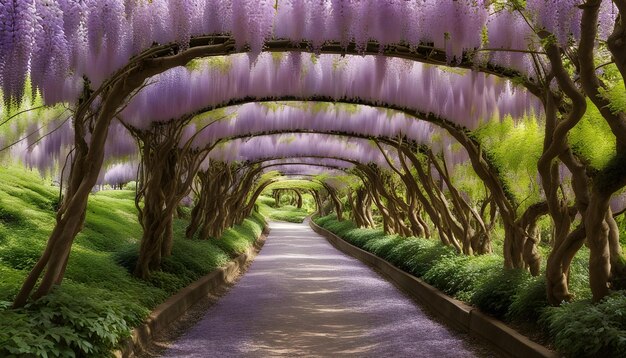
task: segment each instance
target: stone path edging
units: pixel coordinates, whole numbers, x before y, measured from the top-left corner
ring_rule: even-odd
[[[267,225],[256,242],[243,253],[223,266],[215,270],[184,288],[155,308],[141,326],[135,328],[132,332],[132,337],[126,340],[120,349],[113,352],[115,358],[122,358],[133,357],[141,352],[151,343],[153,336],[160,332],[181,316],[192,306],[203,297],[234,281],[239,275],[241,269],[249,262],[253,260],[269,232]]]
[[[559,354],[531,340],[500,321],[485,315],[475,308],[448,296],[422,280],[399,269],[387,261],[373,254],[354,246],[333,233],[317,225],[312,219],[308,221],[313,230],[324,237],[335,247],[341,251],[360,260],[370,266],[376,269],[451,325],[460,330],[487,342],[500,353],[507,357],[524,358],[558,358]]]

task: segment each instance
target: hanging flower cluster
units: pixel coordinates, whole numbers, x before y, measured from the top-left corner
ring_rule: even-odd
[[[286,104],[266,103],[251,103],[228,109],[233,111],[233,115],[214,123],[214,113],[210,112],[200,116],[190,125],[194,129],[187,132],[188,136],[194,135],[194,146],[199,147],[205,147],[224,138],[234,138],[250,135],[283,132],[299,132],[303,131],[323,133],[339,133],[364,137],[403,138],[422,144],[428,143],[436,127],[430,123],[413,118],[399,112],[391,112],[368,106],[349,107],[340,105],[299,102],[291,102]]]
[[[156,44],[174,44],[173,51],[186,50],[192,38],[221,35],[233,37],[237,50],[250,50],[254,59],[262,50],[264,44],[273,39],[285,39],[295,43],[306,41],[308,49],[315,50],[328,43],[338,43],[345,49],[353,44],[357,51],[363,51],[371,41],[383,46],[400,45],[413,49],[426,45],[445,51],[449,63],[454,64],[466,58],[472,59],[475,50],[484,46],[483,29],[488,26],[490,47],[527,50],[535,40],[528,25],[512,18],[507,10],[493,13],[493,6],[483,0],[461,0],[455,1],[423,0],[417,1],[395,0],[193,0],[186,1],[166,0],[137,1],[122,0],[2,0],[0,4],[0,86],[5,102],[20,101],[29,75],[34,89],[40,91],[48,104],[77,100],[86,77],[92,88],[96,88],[115,71],[127,64],[129,59]],[[538,26],[553,32],[561,44],[579,36],[578,20],[581,13],[575,0],[560,1],[528,0],[528,11]],[[524,71],[529,67],[520,65],[522,55],[500,57],[496,54],[489,59],[500,65]],[[602,8],[602,24],[616,17],[610,3]],[[601,35],[606,36],[607,29],[602,29]]]
[[[388,166],[379,148],[369,140],[357,138],[351,138],[328,134],[278,134],[274,135],[257,136],[250,138],[233,140],[217,147],[208,155],[210,159],[226,162],[245,162],[269,159],[308,157],[319,158],[339,158],[362,163],[373,163],[384,167]],[[388,154],[393,157],[394,149],[389,147]],[[316,146],[311,146],[311,143],[316,143]]]
[[[262,100],[288,98],[309,99],[324,98],[335,101],[366,101],[371,103],[413,110],[425,115],[432,114],[472,130],[483,122],[509,115],[516,118],[533,113],[543,113],[540,101],[525,90],[497,77],[470,71],[459,73],[441,70],[437,67],[400,59],[387,59],[377,56],[355,56],[323,55],[313,57],[298,53],[291,53],[278,59],[270,54],[263,54],[252,64],[248,55],[234,55],[227,58],[218,58],[202,63],[194,69],[178,67],[149,80],[154,83],[140,92],[129,104],[122,113],[123,120],[138,128],[145,128],[153,122],[163,122],[179,118],[184,115],[248,99]]]

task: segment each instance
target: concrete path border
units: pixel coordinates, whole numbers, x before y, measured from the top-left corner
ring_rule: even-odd
[[[483,314],[479,310],[460,301],[452,298],[422,280],[399,269],[387,261],[373,254],[354,246],[333,233],[317,225],[313,220],[309,220],[309,224],[314,231],[324,237],[337,249],[356,258],[375,269],[404,290],[437,315],[443,318],[445,322],[458,329],[486,342],[499,353],[506,357],[523,358],[558,358],[559,354],[533,341],[500,321]]]
[[[132,337],[127,339],[119,350],[113,352],[114,356],[118,358],[134,357],[144,351],[150,344],[154,336],[166,328],[183,315],[186,311],[203,297],[212,292],[216,292],[221,288],[231,283],[238,277],[240,272],[256,255],[261,248],[270,229],[266,226],[257,241],[243,253],[222,267],[217,269],[184,288],[154,309],[142,325],[132,330]]]

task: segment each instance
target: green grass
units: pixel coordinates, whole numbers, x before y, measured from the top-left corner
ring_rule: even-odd
[[[268,197],[260,196],[257,203],[260,213],[266,217],[273,220],[290,222],[297,223],[302,223],[306,217],[311,214],[304,208],[298,209],[297,207],[289,205],[282,206],[278,208],[275,207],[275,199]]]
[[[20,310],[8,310],[9,303],[14,297],[24,279],[39,257],[55,222],[55,208],[58,202],[58,189],[35,173],[18,167],[0,168],[0,356],[15,354],[61,356],[107,356],[120,339],[129,335],[131,328],[140,324],[153,308],[181,288],[221,266],[250,246],[260,234],[265,224],[262,216],[256,213],[239,226],[226,231],[221,239],[206,241],[184,239],[186,219],[176,219],[174,225],[175,238],[171,257],[165,260],[162,271],[155,273],[148,282],[138,280],[130,274],[136,262],[141,229],[138,223],[134,203],[134,191],[127,190],[98,192],[90,197],[85,227],[75,240],[63,284],[49,296]]]
[[[607,356],[624,356],[626,352],[626,291],[617,292],[598,304],[591,304],[587,268],[589,252],[586,248],[581,249],[572,263],[570,275],[570,290],[577,298],[575,302],[557,307],[549,307],[547,302],[544,276],[532,277],[528,272],[520,270],[503,270],[503,257],[496,250],[494,254],[470,257],[457,254],[450,248],[435,240],[387,235],[381,229],[358,229],[351,221],[338,222],[333,214],[315,219],[316,223],[347,241],[388,261],[403,270],[421,278],[447,294],[467,302],[492,316],[529,328],[534,334],[543,332],[544,336],[563,354],[569,357]]]

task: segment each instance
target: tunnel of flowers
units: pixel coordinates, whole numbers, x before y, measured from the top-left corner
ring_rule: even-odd
[[[498,319],[565,356],[624,356],[626,352],[626,133],[626,0],[0,0],[0,356],[107,356],[121,345],[159,303],[252,245],[265,227],[266,212],[286,207],[304,212],[322,227]]]

